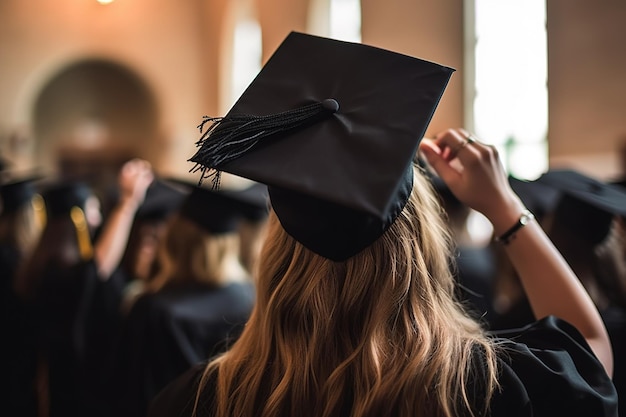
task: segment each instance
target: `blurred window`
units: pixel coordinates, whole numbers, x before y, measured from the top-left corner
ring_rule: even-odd
[[[231,88],[230,95],[230,105],[234,104],[261,69],[262,57],[262,38],[260,26],[258,22],[249,18],[239,20],[235,27],[232,68]]]
[[[466,83],[470,87],[467,92],[467,103],[466,125],[487,142],[496,145],[509,172],[519,178],[534,179],[548,168],[548,147],[547,143],[548,123],[547,62],[546,8],[545,0],[473,0],[466,3],[467,42],[466,61]]]

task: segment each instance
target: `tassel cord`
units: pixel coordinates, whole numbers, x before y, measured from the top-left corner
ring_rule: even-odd
[[[337,111],[338,106],[335,100],[326,100],[303,106],[299,108],[275,114],[263,116],[237,115],[217,118],[206,116],[198,126],[202,135],[195,145],[200,148],[190,160],[196,163],[190,172],[201,172],[200,185],[205,178],[212,178],[214,188],[219,188],[220,178],[219,166],[225,164],[242,156],[256,146],[261,139],[283,132],[306,126],[324,117],[330,116]],[[212,124],[202,133],[208,123]],[[329,107],[329,101],[335,104]]]
[[[320,103],[314,103],[300,108],[272,115],[258,117],[250,116],[237,116],[226,119],[222,118],[213,120],[213,125],[208,129],[197,143],[200,148],[193,160],[202,160],[203,165],[213,168],[237,158],[256,145],[261,137],[265,137],[302,126],[304,122],[313,121],[316,116],[324,114],[324,106]],[[205,121],[211,121],[210,117]],[[231,148],[233,152],[228,152]]]

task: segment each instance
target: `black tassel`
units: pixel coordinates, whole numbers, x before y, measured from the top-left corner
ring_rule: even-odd
[[[283,112],[265,116],[239,115],[233,115],[226,118],[204,116],[202,123],[197,127],[202,135],[195,145],[200,148],[189,161],[196,163],[190,172],[201,171],[200,185],[205,178],[212,178],[214,189],[219,188],[220,180],[220,166],[238,158],[250,151],[261,139],[279,133],[307,126],[321,119],[328,117],[338,111],[339,105],[335,99],[326,99],[326,100]],[[208,129],[203,133],[204,128],[207,123],[211,123]]]

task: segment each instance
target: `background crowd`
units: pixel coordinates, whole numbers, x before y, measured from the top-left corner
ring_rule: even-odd
[[[104,217],[88,179],[75,178],[52,181],[32,175],[23,179],[5,170],[1,189],[0,248],[6,355],[2,359],[6,385],[5,409],[13,416],[145,415],[150,400],[177,375],[226,349],[237,337],[255,304],[254,263],[263,234],[268,205],[265,187],[259,184],[218,192],[204,186],[159,178],[146,161],[132,160],[120,170],[112,210]],[[551,170],[532,182],[509,177],[510,184],[535,216],[584,285],[601,313],[611,339],[615,364],[613,380],[620,396],[626,396],[626,189],[618,182],[601,181],[574,170]],[[436,175],[431,176],[456,243],[456,263],[453,268],[461,298],[486,329],[495,330],[523,327],[535,320],[518,277],[497,244],[472,230],[469,219],[477,213],[459,201]]]

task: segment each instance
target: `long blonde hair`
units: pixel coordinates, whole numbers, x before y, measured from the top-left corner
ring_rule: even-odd
[[[160,268],[158,273],[147,285],[147,290],[154,293],[167,286],[193,282],[217,287],[232,281],[241,281],[248,278],[247,273],[238,261],[239,247],[239,238],[236,232],[214,235],[205,231],[190,221],[178,215],[171,219],[164,240],[159,247],[158,258]]]
[[[270,217],[268,235],[260,259],[256,307],[242,335],[229,351],[208,364],[198,391],[195,412],[200,412],[206,401],[202,394],[209,378],[216,377],[215,403],[217,417],[272,417],[286,415],[311,416],[438,416],[483,415],[497,386],[497,369],[494,345],[479,326],[464,310],[455,297],[455,283],[450,271],[451,240],[433,191],[423,176],[417,174],[412,195],[403,212],[386,233],[367,249],[343,262],[334,262],[317,255],[304,247],[286,233],[273,212]]]

